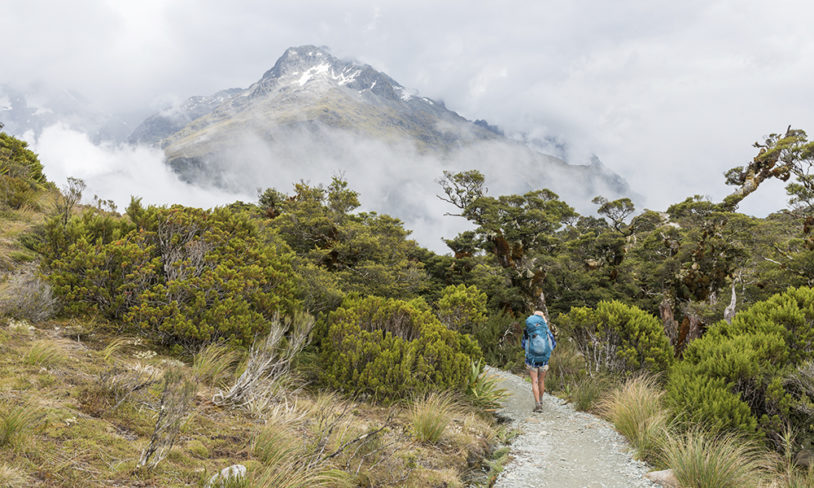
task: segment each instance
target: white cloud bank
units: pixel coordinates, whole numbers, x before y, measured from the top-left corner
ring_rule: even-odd
[[[257,197],[253,195],[227,192],[195,186],[183,182],[163,163],[163,151],[149,147],[107,143],[93,144],[87,135],[59,123],[45,128],[37,138],[27,135],[33,151],[38,153],[47,177],[59,186],[64,185],[69,176],[83,179],[88,186],[84,198],[87,203],[94,194],[105,200],[113,200],[121,210],[129,204],[131,196],[142,197],[143,203],[160,205],[177,203],[197,207],[208,208],[233,202],[237,200],[252,201]]]

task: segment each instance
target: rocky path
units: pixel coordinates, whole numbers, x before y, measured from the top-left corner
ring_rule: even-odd
[[[490,368],[491,373],[501,378],[501,386],[510,393],[499,413],[509,418],[521,434],[511,442],[512,459],[496,481],[495,488],[640,488],[660,487],[642,476],[651,469],[644,463],[634,460],[627,442],[608,422],[592,415],[576,411],[572,406],[553,396],[545,395],[543,413],[532,413],[533,401],[530,384],[519,376]]]

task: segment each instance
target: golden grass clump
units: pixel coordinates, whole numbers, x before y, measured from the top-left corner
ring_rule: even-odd
[[[0,446],[10,446],[15,447],[20,445],[26,440],[27,436],[42,420],[42,414],[40,410],[30,405],[6,405],[0,407]]]
[[[295,420],[283,414],[276,418],[272,418],[256,436],[252,446],[252,454],[265,466],[252,477],[251,486],[261,488],[274,488],[339,487],[350,486],[350,478],[346,473],[333,469],[324,461],[314,457],[303,442],[292,430],[292,424]]]
[[[439,442],[446,428],[457,409],[457,404],[450,394],[445,392],[440,393],[436,392],[432,392],[424,397],[414,400],[410,412],[410,420],[412,427],[414,436],[418,441],[430,443],[434,444]]]
[[[31,486],[30,482],[25,474],[12,466],[2,463],[0,466],[0,486],[7,488],[21,488]]]
[[[192,367],[193,373],[198,380],[211,386],[221,386],[229,379],[240,356],[237,351],[224,344],[211,344],[201,349],[195,356]]]
[[[52,342],[44,341],[37,341],[32,344],[30,348],[23,357],[23,363],[33,366],[46,367],[54,366],[64,362],[65,356],[61,349]]]
[[[750,441],[730,434],[713,434],[696,429],[679,436],[667,435],[662,452],[664,463],[670,467],[682,487],[687,488],[740,488],[761,486],[768,466],[766,452]]]
[[[662,397],[664,393],[654,378],[650,376],[638,376],[627,380],[624,384],[611,391],[609,395],[602,400],[599,407],[602,415],[612,422],[617,430],[631,442],[639,458],[644,460],[653,461],[658,459],[660,450],[667,434],[668,414],[662,403]]]

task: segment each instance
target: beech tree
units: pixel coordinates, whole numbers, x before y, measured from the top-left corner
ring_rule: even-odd
[[[492,255],[507,273],[512,285],[521,291],[528,310],[539,309],[547,312],[544,284],[557,244],[555,233],[563,226],[574,221],[578,214],[554,193],[546,189],[532,191],[522,195],[508,195],[495,198],[487,196],[482,173],[474,170],[455,174],[445,171],[440,183],[445,195],[438,197],[461,210],[457,215],[465,218],[477,226],[473,233],[465,233],[446,243],[456,254],[477,249]]]

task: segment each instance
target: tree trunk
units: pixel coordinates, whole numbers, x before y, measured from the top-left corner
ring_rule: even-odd
[[[678,343],[679,331],[678,324],[675,318],[673,308],[673,301],[669,295],[665,294],[659,306],[659,310],[665,333],[669,339],[673,347],[677,349]]]

